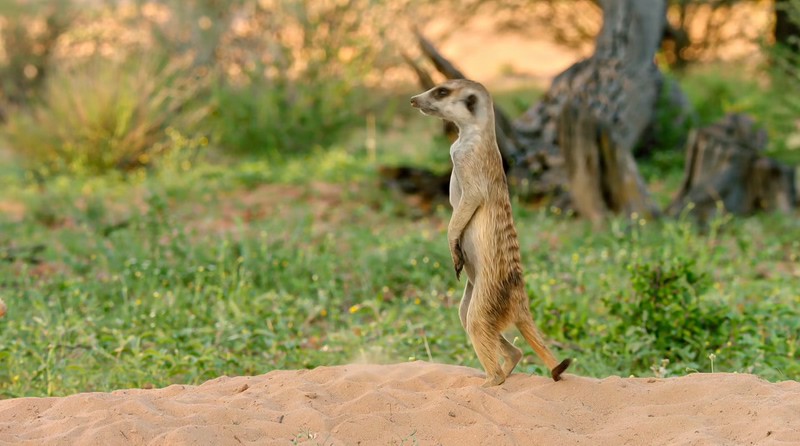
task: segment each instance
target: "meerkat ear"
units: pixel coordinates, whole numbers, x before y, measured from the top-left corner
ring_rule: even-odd
[[[475,113],[476,106],[478,99],[476,95],[472,94],[471,94],[465,99],[466,106],[469,112],[474,115]]]

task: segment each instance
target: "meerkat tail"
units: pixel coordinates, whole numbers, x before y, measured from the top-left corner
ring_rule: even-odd
[[[534,350],[539,357],[544,361],[546,366],[551,372],[551,376],[555,381],[559,381],[563,372],[567,369],[571,362],[571,359],[567,359],[559,363],[553,354],[544,342],[538,329],[530,316],[528,318],[524,318],[516,323],[516,325],[522,335]]]
[[[554,381],[561,381],[561,374],[568,368],[572,361],[572,358],[568,358],[559,363],[555,368],[551,370],[551,376]]]

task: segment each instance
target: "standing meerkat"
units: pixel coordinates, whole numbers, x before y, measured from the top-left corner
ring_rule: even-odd
[[[462,269],[466,270],[467,282],[460,305],[460,319],[469,336],[478,357],[487,375],[484,387],[502,384],[511,373],[522,356],[521,350],[511,344],[501,333],[510,325],[514,324],[551,372],[552,378],[557,382],[572,360],[567,359],[559,363],[544,342],[531,316],[528,297],[524,286],[518,239],[513,220],[505,173],[496,140],[494,111],[491,96],[482,84],[467,80],[460,79],[448,81],[410,99],[411,105],[427,115],[438,117],[455,123],[459,130],[459,138],[452,144],[450,152],[453,163],[449,199],[454,211],[448,227],[448,241],[456,275],[459,280]]]

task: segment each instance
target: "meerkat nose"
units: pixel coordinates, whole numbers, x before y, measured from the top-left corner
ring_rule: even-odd
[[[418,106],[417,97],[415,96],[410,99],[410,104],[415,107],[417,107]]]

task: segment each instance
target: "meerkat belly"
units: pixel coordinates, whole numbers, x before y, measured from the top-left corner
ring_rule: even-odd
[[[449,199],[451,206],[455,209],[458,205],[460,201],[462,193],[460,185],[454,169],[454,171],[451,174],[449,186]]]
[[[473,217],[465,229],[462,238],[462,249],[465,255],[465,268],[470,279],[473,283],[486,274],[486,268],[491,268],[492,262],[497,261],[497,234],[493,231],[494,224],[486,207],[481,206],[476,211]]]
[[[464,267],[470,282],[475,283],[482,265],[481,258],[481,250],[482,252],[481,242],[480,225],[477,220],[481,211],[479,209],[476,214],[466,227],[462,234],[461,243],[461,248],[464,255],[465,266]]]

